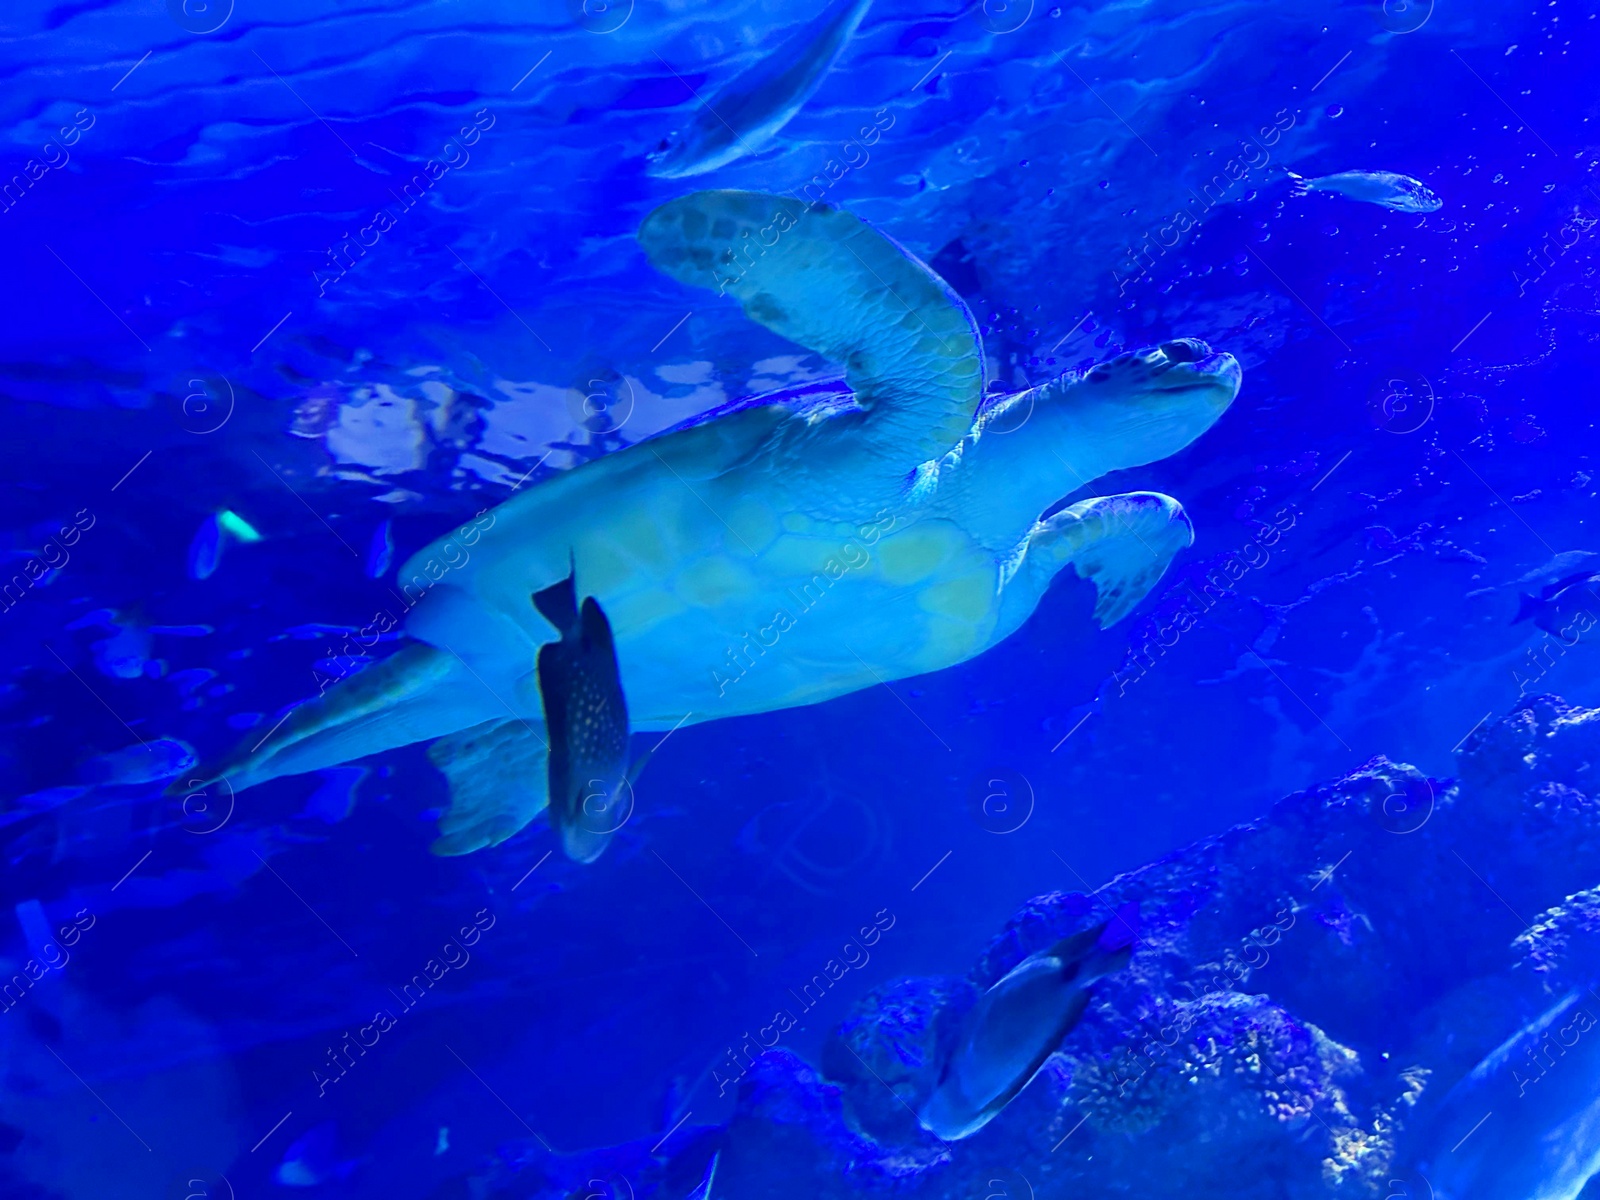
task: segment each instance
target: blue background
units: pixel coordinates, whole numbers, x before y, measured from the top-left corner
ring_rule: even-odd
[[[1048,889],[1086,889],[1381,752],[1440,776],[1475,723],[1516,703],[1542,631],[1511,623],[1524,577],[1593,542],[1593,364],[1600,323],[1591,229],[1600,207],[1592,80],[1600,28],[1581,4],[1182,3],[1024,8],[879,0],[820,91],[768,150],[692,182],[647,177],[643,158],[697,103],[813,12],[797,3],[640,1],[596,17],[557,3],[236,3],[180,22],[160,0],[9,6],[0,21],[4,174],[17,173],[73,117],[93,124],[0,217],[6,555],[15,573],[77,512],[94,517],[62,565],[0,615],[5,906],[98,917],[67,965],[0,1022],[11,1059],[0,1120],[30,1132],[15,1169],[70,1195],[162,1195],[201,1175],[260,1196],[290,1141],[329,1119],[352,1171],[326,1194],[418,1197],[529,1128],[564,1152],[726,1117],[711,1071],[880,909],[898,918],[864,964],[785,1041],[810,1058],[854,996],[901,973],[963,972],[1017,905]],[[1199,537],[1132,619],[1097,632],[1088,585],[1063,578],[1017,637],[962,667],[808,708],[680,730],[651,761],[635,817],[594,867],[570,865],[542,822],[497,849],[454,861],[426,854],[444,789],[419,748],[185,809],[155,782],[107,782],[100,756],[165,737],[214,754],[315,691],[315,668],[394,597],[368,555],[388,521],[397,561],[510,491],[730,399],[833,371],[745,320],[735,306],[654,274],[632,237],[644,213],[696,185],[792,191],[844,159],[847,138],[894,121],[825,197],[881,225],[963,292],[984,330],[991,378],[1011,388],[1169,336],[1202,337],[1244,363],[1244,391],[1219,426],[1179,456],[1095,483],[1094,494],[1152,488],[1181,498]],[[1286,508],[1297,515],[1258,568],[1124,690],[1111,680],[1182,592]],[[464,964],[320,1098],[311,1072],[482,908],[496,920]],[[1284,171],[1396,170],[1428,183],[1445,207],[1422,217],[1323,195],[1293,197]],[[1288,129],[1200,225],[1129,282],[1134,253],[1274,120]],[[236,511],[264,535],[195,579],[190,546],[219,509]],[[1561,653],[1533,689],[1599,701],[1592,645]],[[331,251],[388,207],[396,221],[352,268],[324,288]],[[999,835],[973,814],[991,779],[1004,777],[1026,824]],[[618,405],[615,437],[587,436],[576,417],[594,378]],[[430,159],[462,160],[404,213],[394,196]],[[476,117],[489,127],[464,156],[444,145]],[[31,952],[22,917],[5,937],[12,969]],[[68,1064],[128,1121],[126,1130],[81,1093]]]

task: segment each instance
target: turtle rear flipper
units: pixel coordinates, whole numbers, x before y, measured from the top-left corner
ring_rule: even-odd
[[[494,701],[455,656],[430,645],[413,644],[333,685],[324,694],[299,704],[263,735],[251,732],[229,756],[204,764],[195,779],[175,781],[169,791],[173,794],[223,779],[237,792],[275,778],[333,766],[478,724],[495,711]]]
[[[451,807],[439,820],[439,836],[431,847],[432,853],[443,856],[463,855],[503,842],[527,826],[547,805],[546,764],[548,753],[546,742],[535,723],[503,718],[435,740],[428,750],[428,757],[449,780]]]
[[[739,191],[701,191],[654,209],[641,225],[638,238],[654,266],[683,283],[735,296],[750,318],[794,342],[843,365],[858,401],[868,413],[872,439],[892,451],[896,465],[908,468],[949,451],[967,434],[981,398],[984,381],[982,350],[975,324],[964,303],[935,273],[884,234],[848,212],[791,198]]]

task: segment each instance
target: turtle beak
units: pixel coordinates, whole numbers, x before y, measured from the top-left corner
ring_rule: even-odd
[[[1120,355],[1096,366],[1071,386],[1071,411],[1080,435],[1100,443],[1113,470],[1150,463],[1182,450],[1216,423],[1238,394],[1242,370],[1232,355],[1215,351],[1202,340],[1184,338]]]
[[[1229,407],[1237,395],[1242,382],[1242,370],[1236,358],[1225,352],[1215,352],[1204,340],[1185,338],[1162,343],[1152,354],[1159,387],[1162,391],[1203,394],[1213,405],[1218,416]]]

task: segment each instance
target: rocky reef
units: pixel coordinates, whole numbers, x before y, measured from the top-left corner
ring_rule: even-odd
[[[1430,1196],[1417,1166],[1433,1115],[1452,1086],[1563,993],[1600,976],[1600,801],[1591,764],[1600,763],[1600,712],[1537,696],[1473,733],[1458,750],[1458,777],[1443,781],[1379,757],[1341,779],[1284,797],[1264,817],[1194,844],[1089,893],[1048,893],[1026,903],[964,976],[901,979],[862,995],[811,1066],[784,1049],[762,1055],[741,1084],[738,1112],[727,1126],[681,1134],[655,1151],[614,1147],[585,1161],[626,1165],[612,1195],[699,1197],[710,1157],[717,1159],[711,1196],[828,1198],[878,1193],[925,1198],[1170,1194],[1180,1186],[1188,1199]],[[977,995],[1025,958],[1137,902],[1140,931],[1130,965],[1096,984],[1089,1010],[1031,1084],[990,1124],[962,1143],[942,1144],[914,1120],[961,1016]],[[562,1196],[547,1166],[518,1169],[511,1156],[451,1194],[501,1197]]]

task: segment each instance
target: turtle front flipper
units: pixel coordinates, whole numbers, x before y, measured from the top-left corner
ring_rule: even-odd
[[[704,190],[661,205],[644,220],[637,236],[654,266],[683,283],[735,296],[749,317],[791,341],[843,365],[849,383],[868,415],[867,429],[896,467],[908,469],[953,449],[968,432],[985,386],[982,351],[976,327],[966,305],[936,274],[884,234],[854,215],[830,206],[752,192]]]
[[[1126,616],[1158,582],[1176,554],[1193,543],[1193,528],[1181,505],[1173,498],[1154,492],[1135,492],[1080,501],[1034,526],[1009,569],[1004,594],[1008,602],[1025,604],[1028,613],[1055,575],[1069,563],[1080,577],[1092,581],[1096,589],[1095,619],[1103,629]]]

